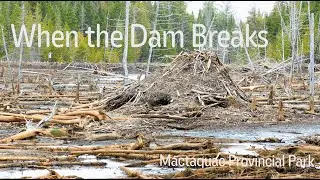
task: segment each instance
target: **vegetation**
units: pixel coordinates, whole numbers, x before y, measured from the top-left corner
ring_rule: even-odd
[[[117,30],[124,32],[125,20],[125,2],[112,1],[106,2],[98,1],[80,1],[76,2],[66,1],[53,2],[41,1],[33,1],[23,2],[25,15],[22,17],[22,2],[13,2],[5,1],[0,4],[0,25],[3,25],[8,51],[12,60],[19,59],[19,48],[15,48],[10,24],[14,24],[19,33],[22,21],[30,32],[32,24],[41,24],[42,30],[46,30],[51,33],[57,30],[66,31],[74,30],[78,32],[79,47],[75,48],[74,46],[58,48],[52,46],[48,47],[44,46],[38,49],[37,42],[30,48],[24,46],[23,53],[23,60],[28,61],[49,61],[48,53],[52,52],[52,61],[59,62],[84,61],[93,62],[120,62],[122,56],[123,48],[113,48],[110,43],[108,47],[104,47],[104,38],[102,38],[101,47],[88,47],[87,42],[88,38],[84,32],[89,26],[95,32],[98,24],[100,24],[101,29],[105,29],[109,32]],[[199,23],[204,24],[208,29],[220,31],[225,30],[232,31],[238,28],[230,2],[226,2],[222,6],[218,6],[216,2],[205,2],[197,17],[187,12],[187,7],[186,2],[178,2],[160,1],[158,15],[156,17],[156,2],[133,1],[130,7],[130,24],[137,23],[144,25],[149,33],[153,28],[153,23],[157,17],[156,29],[161,32],[167,30],[177,31],[180,30],[184,32],[184,47],[182,48],[177,45],[173,48],[170,41],[167,41],[168,48],[153,48],[152,62],[159,61],[164,61],[167,55],[174,55],[178,53],[182,50],[193,50],[192,41],[192,23]],[[268,15],[253,7],[245,21],[241,22],[241,29],[245,33],[245,23],[248,23],[250,27],[250,32],[264,30],[268,31],[267,38],[269,43],[267,48],[256,48],[252,47],[248,49],[249,54],[252,59],[271,58],[282,61],[282,32],[283,30],[284,60],[292,56],[292,48],[290,42],[290,26],[293,2],[280,1],[275,3],[273,10]],[[309,55],[309,44],[308,11],[307,2],[295,2],[296,20],[298,29],[297,42],[297,53],[300,57]],[[220,57],[226,62],[245,62],[247,58],[244,48],[220,48],[215,39],[215,44],[213,49],[217,51]],[[146,62],[149,55],[149,46],[147,42],[143,47],[134,48],[129,45],[128,54],[128,62]],[[319,56],[319,20],[320,3],[313,1],[310,6],[310,12],[315,14],[315,57]],[[5,52],[3,45],[3,41],[1,37],[0,57],[5,57]],[[137,41],[142,40],[142,33],[138,32],[137,37]],[[281,23],[282,16],[286,28]],[[96,42],[96,37],[94,36],[92,41]],[[175,42],[179,44],[179,39]]]

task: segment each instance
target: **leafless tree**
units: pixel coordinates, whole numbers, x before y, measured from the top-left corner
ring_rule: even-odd
[[[126,11],[125,26],[125,30],[124,45],[124,49],[123,54],[122,63],[124,74],[124,84],[126,85],[128,82],[128,71],[127,64],[128,48],[128,41],[129,25],[129,16],[130,10],[129,12],[130,8],[130,1],[126,1]]]
[[[308,12],[309,20],[310,38],[310,62],[309,66],[310,82],[310,111],[313,112],[314,112],[314,13],[310,13],[310,1],[308,1]]]
[[[23,33],[22,35],[22,40],[20,46],[20,56],[19,60],[18,73],[17,91],[18,95],[20,92],[20,82],[22,77],[21,66],[23,54]],[[24,1],[22,1],[22,8],[21,6],[22,12],[22,17],[21,21],[22,21],[21,25],[24,25],[25,14],[25,10]]]
[[[149,54],[147,64],[146,77],[148,76],[150,69],[150,65],[153,51],[153,47],[151,45],[149,49]],[[159,1],[155,1],[156,5],[155,19],[153,25],[153,30],[155,31],[156,29],[158,16],[159,10],[159,3],[160,3]],[[153,35],[152,38],[154,35],[153,33]]]

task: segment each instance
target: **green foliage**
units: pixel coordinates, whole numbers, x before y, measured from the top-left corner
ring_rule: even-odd
[[[107,47],[88,47],[88,38],[84,32],[89,27],[96,32],[96,25],[100,24],[101,30],[107,29],[110,37],[111,32],[118,30],[124,33],[125,1],[60,1],[56,2],[44,1],[24,1],[25,9],[25,15],[24,22],[29,33],[33,24],[41,24],[43,31],[49,31],[50,34],[57,30],[64,32],[74,30],[78,32],[78,37],[79,47],[74,47],[74,38],[70,47],[57,48],[52,46],[46,47],[44,40],[45,36],[42,37],[42,46],[38,48],[38,44],[37,39],[38,35],[36,30],[34,41],[33,48],[24,47],[24,59],[30,59],[35,54],[43,61],[48,61],[48,54],[52,52],[52,60],[58,62],[82,61],[97,62],[105,61],[116,62],[120,62],[122,58],[123,48],[112,48],[110,41]],[[230,2],[224,2],[225,4],[221,6],[212,1],[203,2],[203,7],[200,11],[196,19],[193,14],[188,14],[186,10],[187,6],[185,1],[177,2],[161,1],[159,11],[156,28],[162,36],[164,31],[172,30],[174,32],[179,30],[183,31],[184,37],[184,48],[179,48],[179,40],[176,41],[176,47],[171,47],[171,36],[167,42],[167,47],[154,48],[152,59],[153,62],[162,60],[165,55],[174,55],[179,53],[183,50],[193,50],[192,28],[193,23],[199,23],[204,24],[208,29],[214,17],[214,22],[211,27],[211,31],[221,31],[226,30],[230,32],[237,30],[236,20],[232,11]],[[255,31],[267,30],[268,45],[267,49],[250,47],[248,51],[253,60],[255,57],[262,58],[266,52],[268,58],[272,58],[276,60],[282,60],[282,30],[280,14],[277,5],[279,7],[282,17],[290,33],[290,2],[286,1],[276,2],[272,11],[268,14],[264,14],[259,10],[254,7],[249,11],[249,15],[246,20],[241,26],[243,33],[245,32],[245,23],[249,24],[251,33]],[[11,28],[11,24],[15,25],[16,29],[19,32],[22,22],[21,8],[22,2],[5,1],[0,4],[0,24],[4,29],[4,34],[7,44],[9,54],[18,54],[19,50],[14,44]],[[155,12],[156,6],[154,2],[142,1],[132,1],[130,9],[130,24],[137,23],[144,25],[148,33],[152,30],[155,17]],[[297,13],[301,9],[301,16],[298,17],[301,24],[299,32],[300,34],[298,51],[299,55],[309,55],[309,30],[308,9],[307,2],[296,2]],[[129,43],[128,55],[128,62],[146,61],[149,55],[149,47],[148,42],[140,48],[133,48]],[[320,56],[320,38],[319,33],[320,3],[317,1],[311,1],[311,13],[315,13],[315,50],[316,56]],[[229,61],[245,61],[245,52],[243,48],[234,48],[230,47],[226,49]],[[289,34],[284,30],[284,55],[287,60],[291,55],[291,46]],[[143,36],[143,32],[137,32],[136,37],[136,42],[141,42]],[[2,38],[0,38],[0,57],[4,57],[4,53]],[[96,44],[96,34],[92,38],[94,44]],[[218,47],[216,40],[213,47]],[[129,31],[129,42],[131,41],[131,35]],[[104,44],[104,39],[103,37],[100,44]],[[261,45],[261,40],[255,39]],[[148,34],[148,39],[152,36]],[[60,43],[65,44],[65,40]],[[160,38],[162,43],[163,37]]]

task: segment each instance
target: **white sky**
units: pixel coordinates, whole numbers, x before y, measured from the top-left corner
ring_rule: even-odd
[[[270,13],[272,9],[275,2],[276,1],[230,1],[233,9],[234,13],[236,19],[240,18],[241,20],[245,20],[245,19],[248,15],[249,10],[255,5],[258,10],[259,8],[261,12],[263,12]],[[187,11],[190,13],[194,12],[195,16],[197,17],[200,8],[201,10],[203,3],[203,1],[186,1],[187,5],[188,3]],[[219,5],[223,4],[222,1],[215,1],[215,4],[219,6]]]

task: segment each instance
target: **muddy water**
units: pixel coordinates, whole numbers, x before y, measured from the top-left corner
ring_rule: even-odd
[[[312,135],[320,133],[320,124],[315,124],[299,123],[297,124],[286,124],[272,125],[261,127],[248,127],[242,128],[240,127],[236,128],[234,127],[230,128],[216,129],[208,131],[184,131],[174,130],[165,132],[164,134],[167,135],[198,137],[208,137],[223,138],[243,140],[253,140],[269,138],[275,138],[282,139],[283,143],[226,143],[220,144],[222,152],[226,152],[231,154],[246,155],[258,156],[258,154],[250,149],[256,148],[265,149],[274,149],[279,146],[294,144],[298,141],[300,137]]]
[[[272,149],[282,145],[294,144],[300,137],[315,134],[317,134],[320,128],[320,124],[287,124],[285,125],[277,125],[265,127],[229,128],[211,130],[209,131],[182,131],[174,130],[161,133],[165,135],[201,137],[207,137],[226,138],[244,140],[253,140],[272,137],[282,139],[285,143],[222,143],[216,145],[221,146],[222,152],[241,155],[250,155],[255,156],[259,155],[250,149],[254,148],[259,148]],[[120,166],[124,166],[134,161],[121,161],[114,159],[104,159],[96,158],[96,156],[90,155],[84,155],[79,157],[80,160],[84,162],[104,162],[107,164],[103,167],[82,167],[78,166],[68,167],[53,167],[52,169],[64,176],[75,175],[84,178],[118,178],[125,177],[125,174],[120,170]],[[31,177],[35,177],[47,174],[48,170],[25,169],[17,168],[15,169],[6,170],[4,169],[0,170],[0,178],[12,178]],[[136,168],[132,168],[140,171],[146,174],[165,174],[184,170],[181,168],[164,168],[153,165],[148,165],[148,166]],[[128,140],[118,140],[114,141],[107,141],[99,142],[90,145],[97,145],[118,143],[128,143]],[[85,142],[79,144],[88,145]],[[73,145],[72,143],[68,145]]]
[[[71,167],[58,167],[48,168],[54,170],[61,175],[66,176],[76,176],[87,179],[94,179],[117,178],[127,177],[120,169],[120,166],[125,166],[131,161],[123,162],[115,160],[105,159],[98,159],[94,156],[89,156],[84,156],[78,157],[83,159],[82,162],[103,162],[107,164],[103,167],[83,167],[77,166]],[[0,170],[0,178],[2,179],[6,178],[13,179],[25,177],[36,177],[48,174],[48,170],[37,169],[23,168],[16,169],[4,170]],[[163,168],[152,165],[148,165],[144,167],[132,168],[144,173],[145,174],[164,174],[171,173],[184,170],[183,168]]]
[[[272,125],[261,127],[244,127],[246,128],[241,127],[237,128],[237,127],[228,128],[216,129],[209,131],[181,131],[177,130],[169,131],[165,132],[165,134],[176,135],[180,135],[196,137],[207,137],[226,138],[244,140],[253,140],[274,137],[272,138],[277,138],[281,139],[286,143],[294,143],[298,138],[298,137],[311,135],[315,134],[320,133],[320,124],[295,123],[297,124],[286,124]]]
[[[285,143],[222,143],[216,145],[221,146],[222,152],[241,155],[250,155],[255,156],[259,155],[250,149],[255,148],[259,148],[272,149],[284,145],[293,144],[302,136],[317,134],[320,128],[320,124],[288,124],[284,125],[275,125],[266,127],[228,128],[211,130],[209,131],[183,131],[173,130],[161,134],[166,135],[200,137],[207,137],[226,138],[244,140],[253,140],[272,137],[282,139]],[[96,156],[90,155],[84,155],[79,157],[80,160],[84,162],[104,162],[107,164],[103,167],[82,167],[78,166],[68,167],[53,167],[52,169],[64,176],[75,175],[84,178],[118,178],[125,177],[125,174],[120,170],[120,166],[124,166],[134,161],[121,161],[114,159],[104,159],[96,158]],[[15,169],[6,170],[4,169],[0,170],[0,178],[12,178],[31,177],[35,177],[47,174],[48,170],[23,169],[17,168]],[[132,168],[140,171],[146,174],[165,174],[184,170],[181,168],[164,168],[151,165],[137,168]],[[99,142],[90,145],[97,145],[118,143],[128,143],[128,140],[118,140],[114,141],[107,141]],[[79,144],[88,145],[85,142]]]
[[[82,161],[89,161],[93,162],[98,161],[107,163],[105,167],[104,168],[88,167],[79,167],[81,166],[75,167],[77,166],[70,168],[57,168],[53,167],[52,170],[54,170],[61,175],[68,176],[75,175],[79,177],[86,178],[114,178],[124,176],[123,172],[118,168],[126,164],[120,162],[109,160],[96,160],[95,157],[89,157]],[[1,179],[6,178],[11,178],[16,179],[14,178],[29,177],[36,177],[48,174],[48,170],[36,169],[37,170],[31,169],[27,169],[23,168],[25,169],[2,170],[0,172],[0,177]]]

